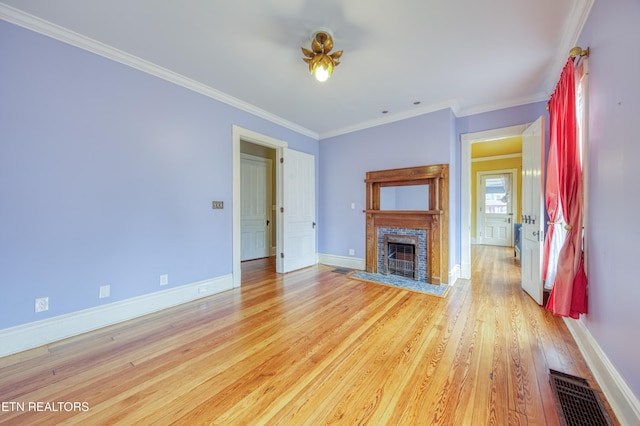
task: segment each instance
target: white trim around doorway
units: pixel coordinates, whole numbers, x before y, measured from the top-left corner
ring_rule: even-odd
[[[471,144],[484,142],[511,137],[520,136],[531,123],[502,128],[479,132],[462,134],[461,137],[461,242],[461,266],[460,277],[463,279],[471,279],[471,201],[472,197],[471,188]]]
[[[233,288],[241,286],[241,209],[240,211],[241,197],[240,191],[241,183],[241,154],[240,149],[241,141],[244,141],[268,147],[276,150],[276,158],[282,158],[283,149],[288,148],[288,143],[235,125],[232,126],[232,159],[233,163],[232,170],[233,187],[232,204],[232,264]],[[275,205],[282,205],[282,181],[281,170],[277,165],[276,184]],[[282,219],[281,215],[276,215],[276,250],[282,245]],[[283,265],[276,263],[276,270],[281,270]],[[279,258],[276,262],[281,262]]]

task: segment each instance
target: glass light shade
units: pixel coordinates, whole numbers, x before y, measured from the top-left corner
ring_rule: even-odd
[[[322,82],[326,81],[329,77],[329,73],[327,69],[320,65],[318,65],[315,69],[314,73],[315,77],[318,81]]]

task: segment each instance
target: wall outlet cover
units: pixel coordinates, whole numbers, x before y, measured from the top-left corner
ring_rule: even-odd
[[[164,274],[160,276],[160,285],[167,285],[169,281],[168,275],[166,274]]]
[[[110,285],[102,285],[104,286],[100,286],[99,294],[99,298],[106,298],[110,296]]]
[[[48,297],[43,297],[45,298],[36,298],[35,301],[35,312],[40,312],[47,311],[49,308],[49,301]]]

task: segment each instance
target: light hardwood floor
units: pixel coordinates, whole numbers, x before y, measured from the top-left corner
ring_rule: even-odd
[[[148,316],[26,352],[0,359],[0,403],[5,403],[0,414],[0,423],[25,425],[42,424],[210,424],[233,425],[248,424],[317,425],[325,423],[387,425],[558,425],[559,421],[547,376],[550,368],[586,378],[593,387],[598,387],[562,320],[537,306],[520,288],[519,270],[511,249],[477,245],[473,251],[473,279],[457,281],[444,299],[351,279],[322,264],[286,275],[276,275],[268,259],[244,263],[242,287]],[[81,411],[67,412],[64,403],[79,402]],[[29,411],[29,402],[42,404],[31,408],[55,408],[60,411]]]

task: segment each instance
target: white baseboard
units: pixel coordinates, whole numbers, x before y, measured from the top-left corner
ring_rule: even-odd
[[[366,263],[365,259],[344,256],[324,254],[318,254],[318,262],[322,264],[333,266],[362,270],[366,269]]]
[[[471,279],[471,264],[469,263],[465,263],[461,264],[461,274],[460,278],[465,279]]]
[[[451,270],[449,273],[449,278],[448,285],[451,286],[455,285],[456,281],[461,278],[461,268],[460,264],[456,264]]]
[[[188,302],[234,288],[232,274],[198,282],[116,302],[21,325],[0,330],[0,357],[20,352],[84,333]]]
[[[619,422],[624,425],[636,425],[640,424],[640,402],[615,368],[582,321],[570,319],[565,319],[565,323],[577,344],[581,352]]]

